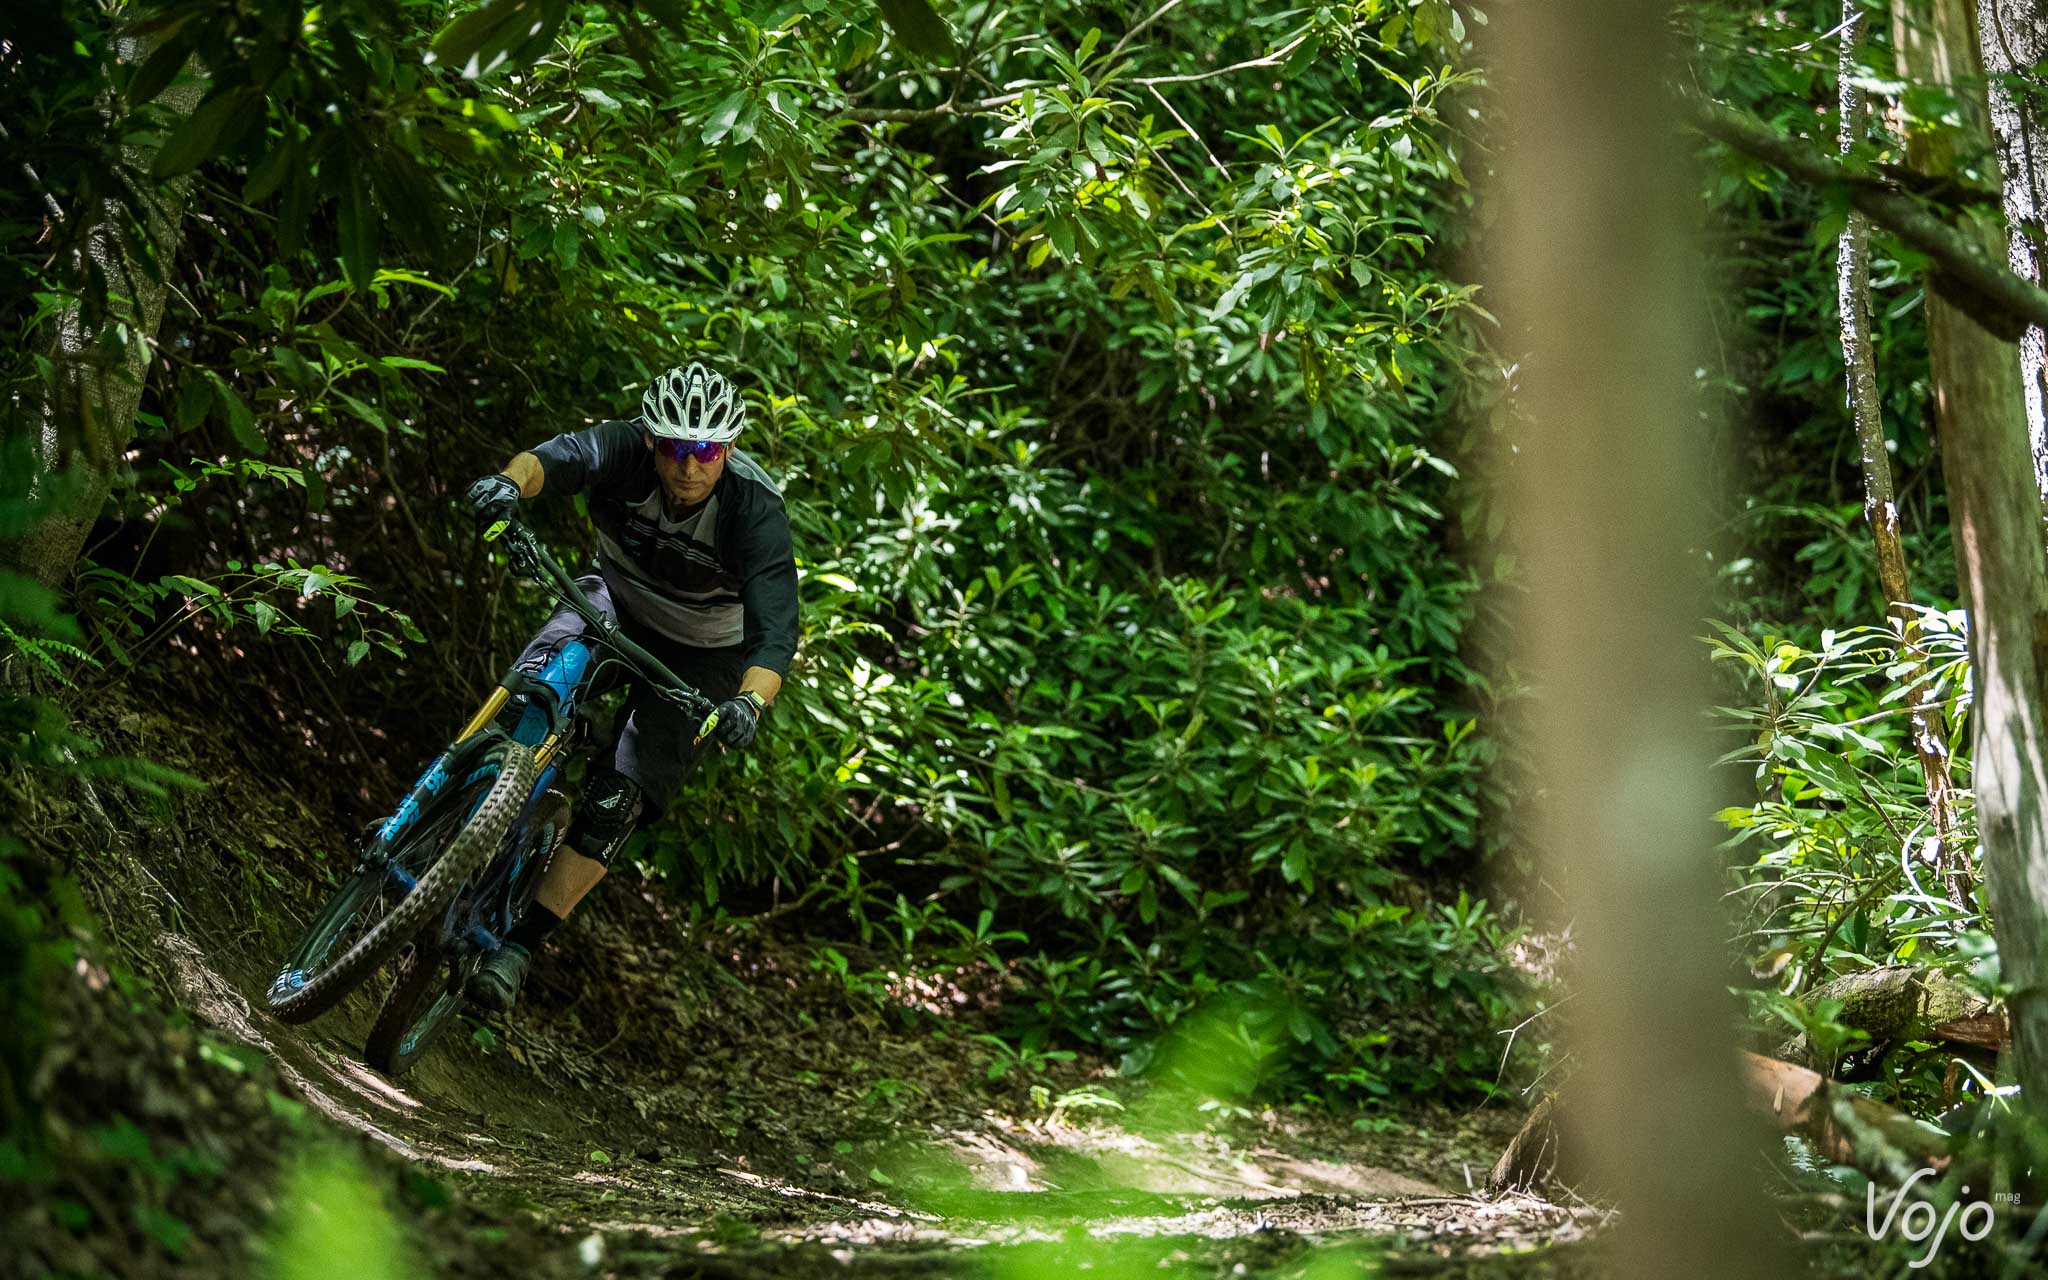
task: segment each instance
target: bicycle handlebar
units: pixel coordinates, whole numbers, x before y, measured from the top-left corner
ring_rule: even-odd
[[[558,597],[587,622],[597,642],[609,646],[651,681],[657,692],[696,714],[711,714],[716,705],[671,671],[662,662],[623,633],[619,624],[594,606],[573,578],[556,562],[535,534],[518,521],[502,520],[485,531],[486,542],[506,536],[516,571],[522,558],[536,568]]]

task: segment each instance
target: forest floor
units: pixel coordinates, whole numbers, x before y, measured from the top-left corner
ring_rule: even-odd
[[[470,1023],[396,1084],[358,1060],[380,984],[307,1027],[287,1027],[259,1011],[282,937],[315,903],[320,864],[346,845],[331,817],[263,778],[229,733],[194,733],[189,718],[118,700],[92,711],[107,749],[168,763],[212,784],[169,802],[136,801],[111,789],[32,795],[27,837],[79,883],[78,960],[46,981],[52,1040],[37,1080],[56,1154],[5,1236],[23,1244],[8,1274],[327,1274],[341,1249],[354,1276],[1216,1275],[1327,1276],[1373,1269],[1441,1275],[1581,1271],[1595,1211],[1473,1191],[1521,1117],[1508,1108],[1214,1116],[1168,1106],[1143,1086],[1082,1058],[991,1074],[1000,983],[974,974],[894,992],[895,1008],[849,991],[786,926],[689,926],[650,888],[620,874],[563,931],[510,1020]]]

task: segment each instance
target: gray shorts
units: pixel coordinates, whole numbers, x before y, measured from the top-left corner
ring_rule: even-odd
[[[625,705],[614,723],[614,745],[609,757],[596,760],[631,779],[642,791],[649,821],[664,809],[712,743],[690,746],[701,720],[672,702],[654,695],[621,659],[593,643],[594,666],[578,696],[583,706],[625,682],[630,688]],[[635,624],[629,616],[622,622],[625,633],[708,699],[718,703],[735,696],[743,670],[741,647],[703,648],[688,646]],[[584,635],[584,620],[564,605],[533,637],[519,659],[520,668],[536,674],[565,641]],[[589,599],[608,619],[620,618],[607,585],[601,575],[590,574],[576,580]]]

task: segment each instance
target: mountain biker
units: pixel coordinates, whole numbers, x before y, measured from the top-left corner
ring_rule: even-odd
[[[779,491],[760,465],[732,445],[746,423],[746,408],[736,387],[722,375],[696,362],[664,372],[645,390],[639,416],[555,436],[473,483],[466,498],[482,527],[516,515],[521,499],[583,493],[598,536],[597,572],[577,579],[592,603],[718,708],[713,737],[723,749],[747,747],[780,688],[798,642],[797,579],[787,518]],[[566,839],[544,872],[533,903],[468,983],[472,1001],[500,1012],[512,1008],[535,951],[598,881],[636,827],[657,817],[709,746],[696,740],[701,720],[636,684],[622,714],[611,760],[591,763]],[[583,633],[583,620],[565,606],[535,635],[519,662],[536,673],[563,644]],[[604,663],[584,696],[595,697],[623,665]]]

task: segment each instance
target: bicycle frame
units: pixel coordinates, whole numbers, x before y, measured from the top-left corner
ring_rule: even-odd
[[[699,737],[709,734],[716,724],[716,708],[600,613],[529,529],[503,521],[485,532],[487,542],[507,533],[514,571],[542,582],[558,600],[584,619],[587,638],[569,639],[551,657],[536,676],[514,665],[447,748],[428,765],[364,850],[364,863],[382,862],[402,892],[410,892],[414,880],[389,858],[391,848],[416,821],[425,802],[446,787],[467,750],[486,733],[504,733],[533,749],[539,772],[505,843],[520,855],[501,871],[500,859],[493,859],[472,891],[450,906],[449,924],[463,904],[487,897],[491,905],[460,932],[483,951],[497,949],[497,932],[510,927],[514,893],[526,864],[528,829],[538,800],[559,776],[558,754],[573,737],[572,716],[600,647],[615,652],[661,693],[689,709],[707,713]],[[493,727],[514,696],[525,702],[510,730]]]

